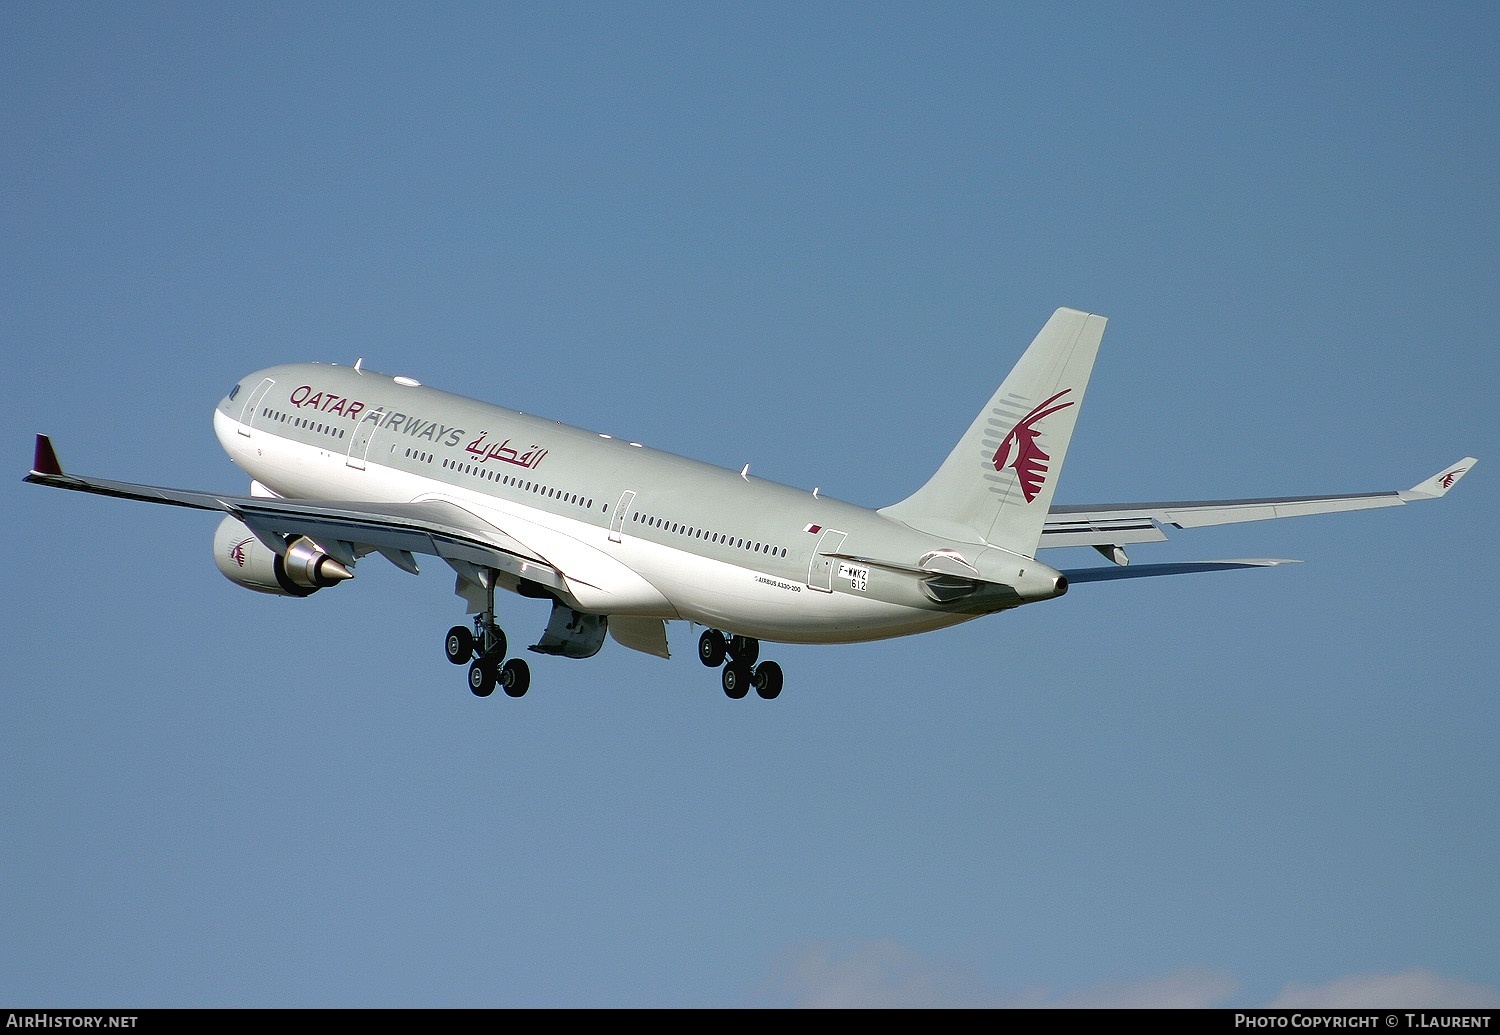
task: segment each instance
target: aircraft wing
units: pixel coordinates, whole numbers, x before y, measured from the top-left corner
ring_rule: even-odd
[[[361,553],[378,552],[402,569],[417,573],[414,553],[441,557],[456,568],[465,564],[500,570],[558,590],[564,586],[561,572],[544,558],[498,528],[453,505],[437,501],[405,504],[349,501],[319,501],[209,493],[65,474],[48,437],[38,434],[33,468],[24,481],[114,497],[202,510],[219,511],[237,518],[270,548],[280,551],[285,545],[275,541],[278,536],[307,536],[341,562],[350,563]]]
[[[1478,460],[1468,456],[1408,490],[1359,494],[1207,501],[1052,506],[1038,548],[1077,546],[1093,546],[1106,553],[1132,543],[1167,540],[1167,526],[1179,529],[1316,514],[1394,506],[1443,496]]]

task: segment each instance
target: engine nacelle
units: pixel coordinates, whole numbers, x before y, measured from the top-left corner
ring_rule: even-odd
[[[270,594],[303,597],[352,577],[353,573],[339,561],[323,552],[312,541],[299,537],[289,544],[284,554],[279,554],[260,541],[242,522],[231,516],[221,521],[214,536],[214,557],[219,570],[231,581],[245,588]]]

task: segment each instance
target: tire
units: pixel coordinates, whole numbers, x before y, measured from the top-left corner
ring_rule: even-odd
[[[498,683],[509,697],[516,698],[522,697],[527,691],[530,683],[529,667],[524,660],[516,658],[508,661],[500,668],[497,678]]]
[[[468,675],[470,691],[477,697],[487,697],[492,694],[496,684],[496,674],[494,668],[481,659],[475,661],[470,665]]]
[[[783,674],[779,664],[773,661],[765,661],[756,666],[753,673],[753,683],[758,694],[762,699],[773,700],[780,694],[783,684]]]
[[[752,682],[752,675],[749,665],[741,661],[735,660],[724,667],[721,679],[722,686],[725,693],[730,699],[738,700],[744,698],[749,692]]]
[[[474,638],[471,631],[467,627],[461,626],[455,626],[448,631],[445,641],[445,655],[450,662],[456,665],[466,664],[472,659],[474,650]]]
[[[698,647],[698,653],[700,660],[706,667],[715,668],[723,663],[725,656],[725,647],[724,636],[715,630],[706,630],[700,637]]]

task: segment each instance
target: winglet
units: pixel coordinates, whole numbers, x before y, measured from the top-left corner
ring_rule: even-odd
[[[1441,498],[1468,471],[1478,462],[1476,458],[1466,457],[1423,482],[1397,495],[1404,501],[1408,501]]]
[[[49,437],[38,433],[36,437],[34,459],[32,474],[52,476],[61,476],[63,472]]]

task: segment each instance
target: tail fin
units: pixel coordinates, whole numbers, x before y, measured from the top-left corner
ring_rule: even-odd
[[[1028,557],[1034,557],[1107,320],[1102,317],[1062,307],[1054,313],[989,402],[930,480],[912,496],[879,512],[922,531],[962,541],[985,542]]]

